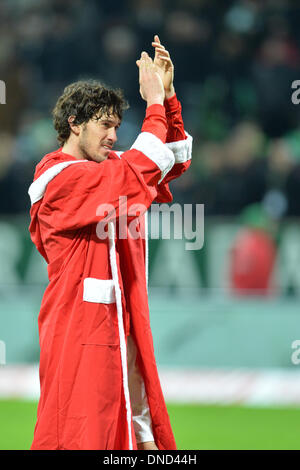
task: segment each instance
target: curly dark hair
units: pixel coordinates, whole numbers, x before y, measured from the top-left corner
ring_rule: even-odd
[[[68,119],[71,115],[75,115],[74,123],[79,124],[87,122],[99,111],[103,114],[116,114],[121,121],[123,113],[128,107],[128,102],[124,99],[123,92],[119,89],[113,89],[108,87],[102,83],[95,80],[80,80],[69,85],[64,89],[63,94],[59,97],[55,106],[52,112],[54,126],[58,134],[58,142],[63,145],[68,140],[71,131],[69,126]]]

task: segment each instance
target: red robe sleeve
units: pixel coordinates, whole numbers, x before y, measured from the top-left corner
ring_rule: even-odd
[[[166,144],[170,150],[174,153],[175,163],[173,167],[158,186],[158,193],[155,202],[171,202],[173,199],[168,183],[174,179],[180,176],[189,168],[191,161],[192,137],[185,132],[182,116],[182,109],[181,104],[178,100],[175,93],[170,99],[165,100],[164,104],[166,112],[167,124],[167,131]]]

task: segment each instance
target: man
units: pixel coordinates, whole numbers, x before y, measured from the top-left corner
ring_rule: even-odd
[[[54,122],[62,147],[43,158],[37,166],[34,179],[29,191],[32,205],[30,231],[32,240],[48,264],[49,284],[44,295],[39,316],[40,354],[40,380],[41,392],[32,449],[67,449],[71,450],[92,449],[175,449],[176,447],[156,368],[149,318],[147,291],[147,236],[145,232],[146,212],[153,201],[163,202],[173,200],[167,183],[185,171],[190,164],[191,152],[191,138],[184,132],[180,105],[176,98],[173,82],[173,65],[168,53],[155,35],[155,57],[153,62],[145,51],[137,62],[139,69],[140,94],[148,104],[142,130],[131,149],[120,154],[112,152],[125,105],[120,91],[110,90],[95,82],[78,82],[67,87],[54,108]]]

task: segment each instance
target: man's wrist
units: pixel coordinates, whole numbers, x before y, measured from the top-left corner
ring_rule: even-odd
[[[147,107],[149,107],[153,105],[154,104],[158,104],[163,106],[164,100],[163,96],[162,98],[156,98],[147,100]]]
[[[180,104],[177,98],[176,92],[174,95],[167,99],[167,97],[164,102],[164,105],[166,112],[167,115],[177,113],[179,108],[180,108]]]
[[[165,91],[165,99],[169,99],[173,97],[175,94],[175,89],[173,85],[172,85],[170,89]]]
[[[137,443],[137,446],[138,450],[158,450],[158,448],[155,443],[154,441],[146,441],[148,442]]]

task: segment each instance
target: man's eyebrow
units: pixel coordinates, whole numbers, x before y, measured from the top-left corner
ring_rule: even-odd
[[[99,120],[103,121],[101,122],[115,123],[115,119],[104,116],[99,116],[97,117],[96,115],[96,119]],[[121,125],[121,121],[119,120],[118,120],[116,125],[119,126]]]

